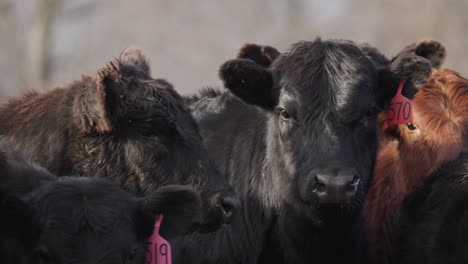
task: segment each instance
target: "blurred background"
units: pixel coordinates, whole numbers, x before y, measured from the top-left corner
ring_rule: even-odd
[[[207,85],[218,85],[217,69],[222,62],[232,57],[243,43],[248,42],[271,45],[283,51],[293,42],[300,40],[311,40],[316,37],[349,39],[359,42],[367,42],[377,47],[388,56],[394,55],[405,45],[424,38],[432,38],[440,41],[446,46],[448,54],[445,66],[452,68],[466,75],[468,70],[468,54],[465,50],[468,42],[468,1],[464,0],[391,0],[238,0],[232,1],[210,0],[109,0],[94,1],[88,0],[0,0],[0,98],[17,95],[31,89],[47,89],[80,78],[81,74],[93,74],[110,59],[119,55],[122,50],[131,45],[136,45],[142,48],[151,62],[153,78],[166,78],[183,94],[191,93]]]

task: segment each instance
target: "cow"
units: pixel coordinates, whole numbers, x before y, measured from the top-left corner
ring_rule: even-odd
[[[414,235],[426,229],[423,222],[416,222],[416,217],[424,215],[432,219],[417,218],[426,222],[430,225],[448,216],[444,210],[455,200],[447,200],[453,188],[458,188],[458,182],[463,186],[460,174],[465,175],[466,171],[462,170],[465,159],[449,162],[458,159],[468,141],[467,135],[468,123],[468,81],[451,69],[434,70],[426,84],[421,87],[412,101],[413,123],[389,126],[383,121],[380,132],[383,143],[379,151],[373,181],[365,203],[364,212],[366,235],[369,241],[371,263],[451,263],[449,259],[434,261],[427,250],[437,250],[441,246],[449,246],[440,240],[428,240],[429,233]],[[395,260],[395,248],[399,248],[410,256],[419,256],[415,262]],[[409,226],[400,234],[405,243],[401,243],[395,240],[398,225],[400,221]],[[437,226],[429,226],[430,233],[442,230],[431,229]],[[422,186],[423,191],[414,191]],[[409,220],[399,220],[400,216]],[[405,199],[410,201],[403,205]],[[385,120],[384,113],[380,118]],[[434,243],[439,246],[428,246]],[[439,192],[432,188],[440,188]],[[415,244],[417,237],[419,245]],[[439,180],[430,180],[432,177]],[[410,247],[407,243],[413,243]]]
[[[317,40],[294,43],[286,53],[278,54],[269,50],[247,45],[252,50],[245,52],[241,50],[239,58],[227,61],[220,67],[219,74],[227,90],[206,89],[194,96],[187,98],[209,152],[234,187],[241,199],[242,211],[232,224],[212,234],[196,234],[178,239],[175,243],[184,244],[175,251],[175,262],[186,263],[339,263],[359,262],[360,244],[360,212],[371,178],[377,150],[377,114],[394,95],[400,80],[406,80],[409,87],[415,88],[425,81],[431,70],[430,63],[424,58],[411,54],[399,57],[387,66],[379,68],[355,42],[342,40]],[[259,54],[265,54],[266,63],[257,64]]]
[[[420,153],[433,153],[432,151],[442,151],[442,149],[436,150],[431,150],[437,144],[443,145],[449,142],[442,137],[440,142],[433,142],[427,139],[423,145],[419,143],[415,145],[399,143],[394,140],[400,138],[395,136],[393,132],[400,131],[405,134],[408,127],[415,127],[414,123],[389,128],[386,118],[386,113],[381,113],[379,119],[380,148],[375,171],[375,175],[364,206],[364,223],[369,250],[369,262],[374,263],[392,263],[392,237],[394,226],[395,215],[405,195],[416,185],[422,181],[421,179],[430,175],[433,170],[438,167],[445,158],[449,160],[454,156],[439,153],[439,160],[425,159],[421,159]],[[404,48],[397,56],[405,52],[412,52],[429,60],[435,69],[440,68],[446,56],[445,46],[431,39],[413,43]],[[419,113],[426,111],[427,104],[421,105],[421,99],[427,91],[423,90],[422,94],[415,97],[416,105],[412,108]],[[419,161],[416,165],[410,166],[414,171],[402,171],[401,167],[405,168],[414,163],[411,157],[418,157]],[[432,114],[427,116],[423,119],[416,120],[420,123],[428,122],[428,118],[441,118]],[[431,82],[435,82],[438,77],[436,74],[432,77]],[[443,108],[439,111],[447,113],[451,110]],[[411,179],[415,182],[402,181],[402,179]],[[438,105],[437,98],[432,104]],[[437,84],[432,84],[433,88]],[[434,129],[434,133],[439,132]],[[403,134],[401,138],[406,138]]]
[[[203,144],[196,123],[182,98],[166,80],[151,78],[149,63],[139,48],[131,47],[123,51],[119,58],[109,62],[93,76],[84,76],[79,80],[46,92],[30,92],[23,96],[17,97],[0,106],[0,137],[12,141],[18,150],[31,156],[32,160],[51,171],[54,175],[103,175],[117,182],[126,190],[139,195],[146,194],[164,185],[171,184],[189,184],[202,191],[205,220],[200,226],[200,231],[211,231],[231,221],[239,205],[239,201],[226,179],[208,156],[207,150]]]
[[[152,234],[156,216],[162,213],[163,217],[160,232],[162,236],[169,239],[186,233],[196,228],[201,216],[202,202],[199,194],[190,186],[172,185],[164,186],[141,197],[122,190],[118,184],[105,177],[82,177],[66,176],[57,178],[45,169],[21,159],[11,158],[0,152],[0,207],[2,214],[0,221],[0,263],[36,263],[144,263],[148,238]]]

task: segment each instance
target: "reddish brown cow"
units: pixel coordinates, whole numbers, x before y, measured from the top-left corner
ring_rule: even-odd
[[[413,124],[388,127],[384,121],[381,127],[381,144],[375,169],[374,178],[365,203],[364,214],[366,233],[369,242],[371,263],[390,263],[392,258],[392,229],[396,214],[403,200],[414,188],[420,184],[445,162],[456,159],[468,141],[468,79],[464,78],[454,71],[445,69],[443,70],[434,70],[427,84],[422,87],[412,101],[413,111]],[[383,113],[380,120],[386,117]]]
[[[444,162],[455,159],[460,153],[463,147],[468,141],[467,133],[468,129],[468,80],[462,77],[454,71],[445,69],[434,71],[427,84],[422,87],[412,101],[413,109],[413,124],[388,127],[384,121],[381,127],[381,147],[379,151],[373,180],[364,207],[364,215],[367,237],[369,242],[370,256],[371,263],[390,263],[392,254],[392,224],[401,203],[407,194],[440,166]],[[385,118],[383,113],[381,119]]]

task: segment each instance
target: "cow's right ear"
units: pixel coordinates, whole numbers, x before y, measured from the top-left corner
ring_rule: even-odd
[[[228,89],[235,95],[246,103],[258,106],[268,110],[273,110],[278,103],[279,93],[273,88],[273,76],[270,70],[248,59],[236,59],[225,62],[220,68],[219,75],[225,86]]]
[[[99,69],[95,78],[87,77],[83,77],[82,81],[83,86],[79,93],[75,98],[73,104],[73,118],[76,124],[82,133],[88,134],[91,133],[106,133],[110,132],[114,129],[113,124],[112,106],[116,104],[118,99],[117,90],[118,85],[121,79],[120,63],[115,60],[106,64],[103,68]]]
[[[179,185],[167,185],[149,194],[138,201],[137,218],[136,226],[139,239],[147,239],[153,232],[156,218],[159,214],[163,214],[163,220],[160,227],[160,235],[166,239],[170,239],[174,237],[185,233],[201,221],[202,206],[200,195],[192,187]]]
[[[235,58],[249,59],[260,65],[265,67],[269,67],[274,60],[281,54],[276,48],[269,46],[265,46],[249,43],[242,46],[239,50]]]
[[[37,223],[33,207],[16,196],[9,194],[0,190],[0,210],[3,214],[0,218],[0,236],[7,236],[17,240],[29,250],[33,249],[39,240],[41,230],[38,223]]]

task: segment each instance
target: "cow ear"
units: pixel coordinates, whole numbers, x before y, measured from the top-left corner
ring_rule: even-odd
[[[407,53],[397,57],[388,65],[379,69],[379,82],[377,94],[377,102],[380,107],[385,107],[395,95],[400,81],[405,81],[405,85],[402,94],[407,98],[412,99],[418,90],[427,80],[433,68],[430,62],[424,58],[411,53]]]
[[[148,77],[152,74],[151,73],[150,67],[148,59],[144,56],[142,50],[137,47],[132,46],[124,50],[121,54],[119,58],[121,64],[126,64],[131,65],[137,69],[139,73],[147,77]]]
[[[41,230],[35,216],[35,210],[29,204],[17,197],[0,190],[0,210],[2,213],[2,217],[0,217],[0,236],[8,236],[18,240],[24,246],[29,249],[33,249],[38,242]]]
[[[412,43],[406,47],[395,56],[393,60],[400,56],[406,56],[409,52],[427,59],[431,63],[433,67],[438,69],[442,65],[445,60],[446,56],[446,50],[444,46],[440,43],[434,40],[425,40]]]
[[[269,67],[274,60],[281,54],[276,48],[269,46],[263,46],[255,44],[247,43],[242,46],[239,50],[236,58],[249,59],[260,65],[265,67]]]
[[[170,239],[174,237],[185,233],[189,231],[191,227],[200,222],[202,209],[200,196],[192,187],[179,185],[167,185],[148,195],[138,201],[137,220],[136,224],[138,237],[141,239],[147,239],[153,233],[154,227],[154,222],[159,214],[163,214],[163,220],[161,224],[160,231],[161,236],[166,239]]]
[[[256,105],[268,110],[273,110],[277,104],[279,95],[277,91],[273,89],[273,76],[270,70],[258,64],[251,60],[245,59],[235,59],[225,62],[220,68],[219,75],[225,86],[228,89],[235,95],[248,104]]]
[[[84,86],[75,98],[73,106],[73,118],[76,124],[82,133],[88,134],[91,133],[106,133],[110,132],[114,129],[113,124],[112,106],[116,105],[117,97],[117,86],[121,79],[120,63],[115,60],[110,62],[98,71],[95,78],[87,77],[83,77]]]

